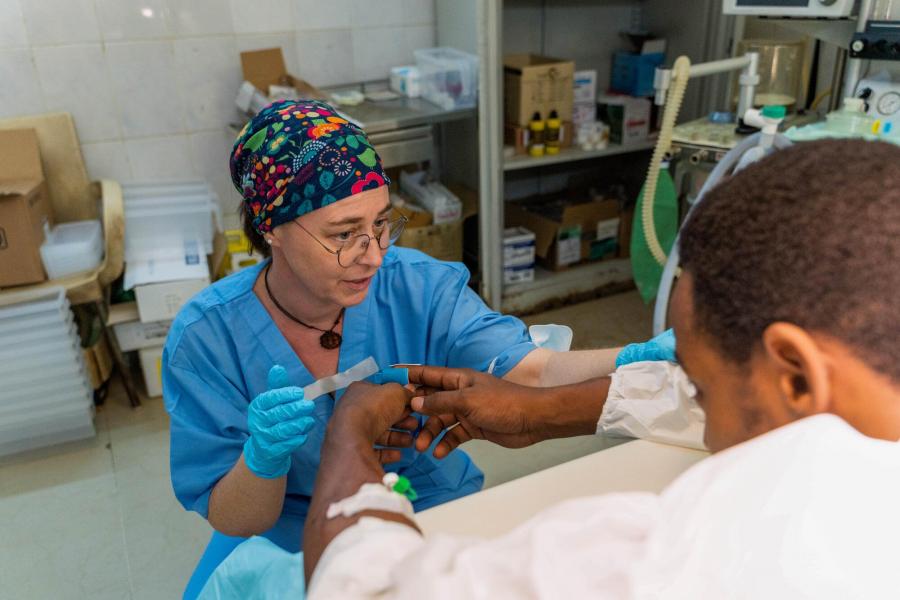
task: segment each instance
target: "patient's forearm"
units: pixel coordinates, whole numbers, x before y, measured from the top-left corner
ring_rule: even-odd
[[[330,422],[321,453],[321,458],[307,519],[304,528],[304,566],[307,582],[311,581],[313,572],[329,543],[340,533],[354,524],[363,516],[372,516],[405,524],[415,529],[415,525],[400,514],[390,512],[367,510],[350,517],[339,516],[329,520],[326,514],[329,506],[357,493],[363,484],[380,482],[384,474],[384,469],[372,450],[372,444],[359,436],[353,424],[341,418],[333,418]]]
[[[552,387],[583,382],[593,378],[609,376],[614,370],[616,358],[621,348],[604,349],[551,353],[548,357],[541,374],[539,382],[539,387]]]

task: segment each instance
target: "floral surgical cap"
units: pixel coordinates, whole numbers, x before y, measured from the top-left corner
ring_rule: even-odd
[[[340,116],[331,106],[317,101],[304,100],[300,101],[278,101],[266,107],[243,128],[234,145],[230,161],[232,182],[244,198],[244,206],[255,230],[262,234],[286,222],[360,192],[390,184],[390,180],[384,172],[380,158],[361,129]]]

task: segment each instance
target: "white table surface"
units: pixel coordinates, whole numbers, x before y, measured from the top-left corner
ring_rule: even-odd
[[[709,454],[704,452],[640,440],[636,440],[561,464],[419,513],[416,518],[424,534],[444,533],[489,537],[502,535],[546,508],[567,499],[614,492],[636,491],[659,492],[689,467]]]

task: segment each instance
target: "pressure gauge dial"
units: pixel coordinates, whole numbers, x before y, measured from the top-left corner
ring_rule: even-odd
[[[882,95],[877,102],[877,109],[880,114],[886,116],[890,116],[900,111],[900,93],[896,92],[889,92]]]

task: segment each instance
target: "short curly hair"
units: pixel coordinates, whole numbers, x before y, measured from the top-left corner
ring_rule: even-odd
[[[725,357],[740,365],[747,362],[768,324],[781,320],[831,337],[845,344],[874,370],[900,382],[900,193],[900,147],[885,143],[856,140],[828,140],[799,144],[769,156],[716,186],[698,205],[681,230],[680,247],[682,268],[692,276],[695,321],[700,329],[708,333]]]

